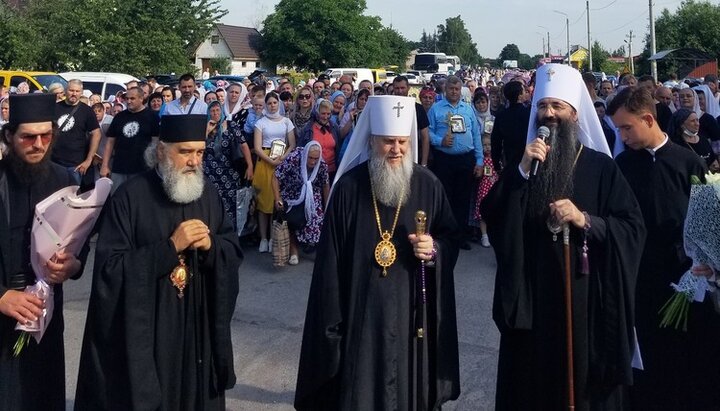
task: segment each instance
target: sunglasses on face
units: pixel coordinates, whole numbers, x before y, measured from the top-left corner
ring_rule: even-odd
[[[306,100],[311,98],[312,96],[309,94],[301,94],[298,96],[298,100]]]
[[[36,134],[32,135],[24,134],[19,136],[20,142],[23,147],[28,147],[33,146],[39,136],[43,146],[48,145],[51,140],[53,135],[52,131],[42,134]]]

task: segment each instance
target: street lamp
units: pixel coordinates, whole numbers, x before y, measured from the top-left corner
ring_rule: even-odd
[[[546,28],[548,27],[538,25],[538,27],[543,29],[546,31],[547,35],[547,58],[550,59],[551,57],[550,37],[549,28]]]
[[[568,65],[570,65],[571,67],[570,56],[570,48],[569,27],[569,16],[568,14],[561,11],[555,10],[552,11],[554,12],[563,15],[566,17],[566,25],[567,45],[567,57]]]
[[[543,59],[545,56],[546,51],[545,46],[545,33],[535,32],[536,34],[540,35],[542,40],[543,54]]]

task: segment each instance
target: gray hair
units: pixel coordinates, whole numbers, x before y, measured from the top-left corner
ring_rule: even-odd
[[[166,143],[161,141],[155,141],[154,138],[144,151],[144,159],[146,164],[150,169],[154,169],[157,165],[159,161],[158,158],[158,147],[165,149]]]
[[[446,85],[454,84],[458,84],[462,86],[462,81],[459,77],[452,75],[450,76],[448,76],[446,80]]]
[[[68,86],[72,84],[80,86],[82,88],[83,88],[83,84],[82,80],[78,79],[72,79],[67,82]]]

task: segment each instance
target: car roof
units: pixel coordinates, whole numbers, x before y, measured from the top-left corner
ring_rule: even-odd
[[[130,81],[140,81],[136,77],[123,73],[101,72],[62,72],[64,73],[59,73],[62,77],[68,80],[76,78],[81,80],[90,81],[108,81],[108,80],[124,84]]]

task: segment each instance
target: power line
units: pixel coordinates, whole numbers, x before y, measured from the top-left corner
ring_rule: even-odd
[[[595,33],[596,37],[599,34],[604,34],[614,32],[622,29],[628,26],[633,23],[635,23],[637,19],[647,14],[647,10],[643,10],[643,12],[632,18],[628,23],[624,24],[621,26],[607,31],[597,32]]]
[[[615,3],[617,2],[617,0],[613,0],[612,2],[602,7],[594,9],[591,9],[591,11],[597,11],[605,9],[611,6]]]

